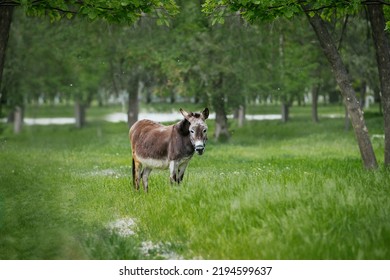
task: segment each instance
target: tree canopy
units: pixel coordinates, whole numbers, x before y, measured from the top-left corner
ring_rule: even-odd
[[[247,20],[251,22],[260,21],[271,21],[280,18],[286,18],[290,19],[295,16],[302,14],[307,11],[311,17],[316,13],[320,13],[324,19],[330,19],[336,17],[340,17],[347,14],[356,14],[362,7],[362,5],[366,5],[381,4],[390,6],[390,1],[366,0],[352,0],[348,1],[330,0],[265,0],[267,1],[260,0],[206,0],[203,6],[203,11],[207,13],[212,13],[215,18],[215,22],[224,22],[223,18],[226,12],[237,11]],[[390,20],[386,23],[390,26]]]
[[[49,16],[51,20],[55,21],[65,17],[69,19],[77,15],[85,17],[91,20],[102,19],[115,23],[122,23],[133,24],[141,15],[151,13],[160,18],[162,22],[167,22],[166,17],[175,15],[178,11],[178,7],[174,0],[112,0],[110,1],[102,0],[85,1],[75,0],[7,0],[1,0],[0,6],[21,6],[27,15],[36,16]]]

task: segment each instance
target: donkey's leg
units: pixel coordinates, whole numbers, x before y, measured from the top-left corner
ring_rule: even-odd
[[[151,168],[145,167],[142,171],[142,179],[145,193],[146,192],[148,192],[148,177],[152,170]]]
[[[190,161],[187,161],[183,163],[179,166],[178,175],[177,183],[178,182],[179,184],[182,180],[183,181],[184,174],[189,162]]]
[[[169,164],[170,174],[170,182],[172,183],[176,183],[179,178],[178,175],[178,165],[176,161],[172,160],[172,162],[171,160]]]
[[[134,186],[135,190],[139,190],[140,181],[141,177],[141,173],[142,165],[138,160],[134,159],[133,160],[133,178]]]

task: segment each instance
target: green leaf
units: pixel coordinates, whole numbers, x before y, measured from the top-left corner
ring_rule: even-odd
[[[98,17],[98,13],[94,10],[91,10],[88,14],[88,18],[92,20],[94,20]]]

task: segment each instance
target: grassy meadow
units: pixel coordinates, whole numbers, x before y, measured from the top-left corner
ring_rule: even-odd
[[[344,114],[342,107],[320,107],[320,124],[310,122],[310,107],[292,107],[292,120],[284,125],[279,121],[248,121],[241,129],[231,120],[232,137],[228,142],[220,143],[212,139],[214,120],[209,120],[209,141],[204,156],[193,155],[182,185],[170,185],[168,171],[153,171],[149,179],[149,193],[135,192],[131,185],[131,154],[126,123],[113,124],[97,120],[98,112],[85,129],[79,130],[70,125],[53,126],[26,126],[20,135],[13,135],[11,126],[1,124],[3,131],[0,135],[0,259],[271,259],[390,259],[390,171],[382,167],[376,171],[367,171],[363,169],[353,131],[344,132],[344,118],[326,118],[327,114]],[[378,114],[366,112],[367,123],[371,134],[383,134],[382,119]],[[379,163],[383,165],[383,139],[374,136],[372,140]],[[277,108],[250,108],[251,113],[278,113]],[[40,111],[26,112],[30,116],[40,116]],[[51,115],[45,111],[44,116]]]

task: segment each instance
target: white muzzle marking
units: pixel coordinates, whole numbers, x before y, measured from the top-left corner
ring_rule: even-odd
[[[202,155],[204,151],[205,147],[205,146],[203,141],[198,140],[197,141],[196,140],[194,144],[195,148],[195,151],[200,155]]]

